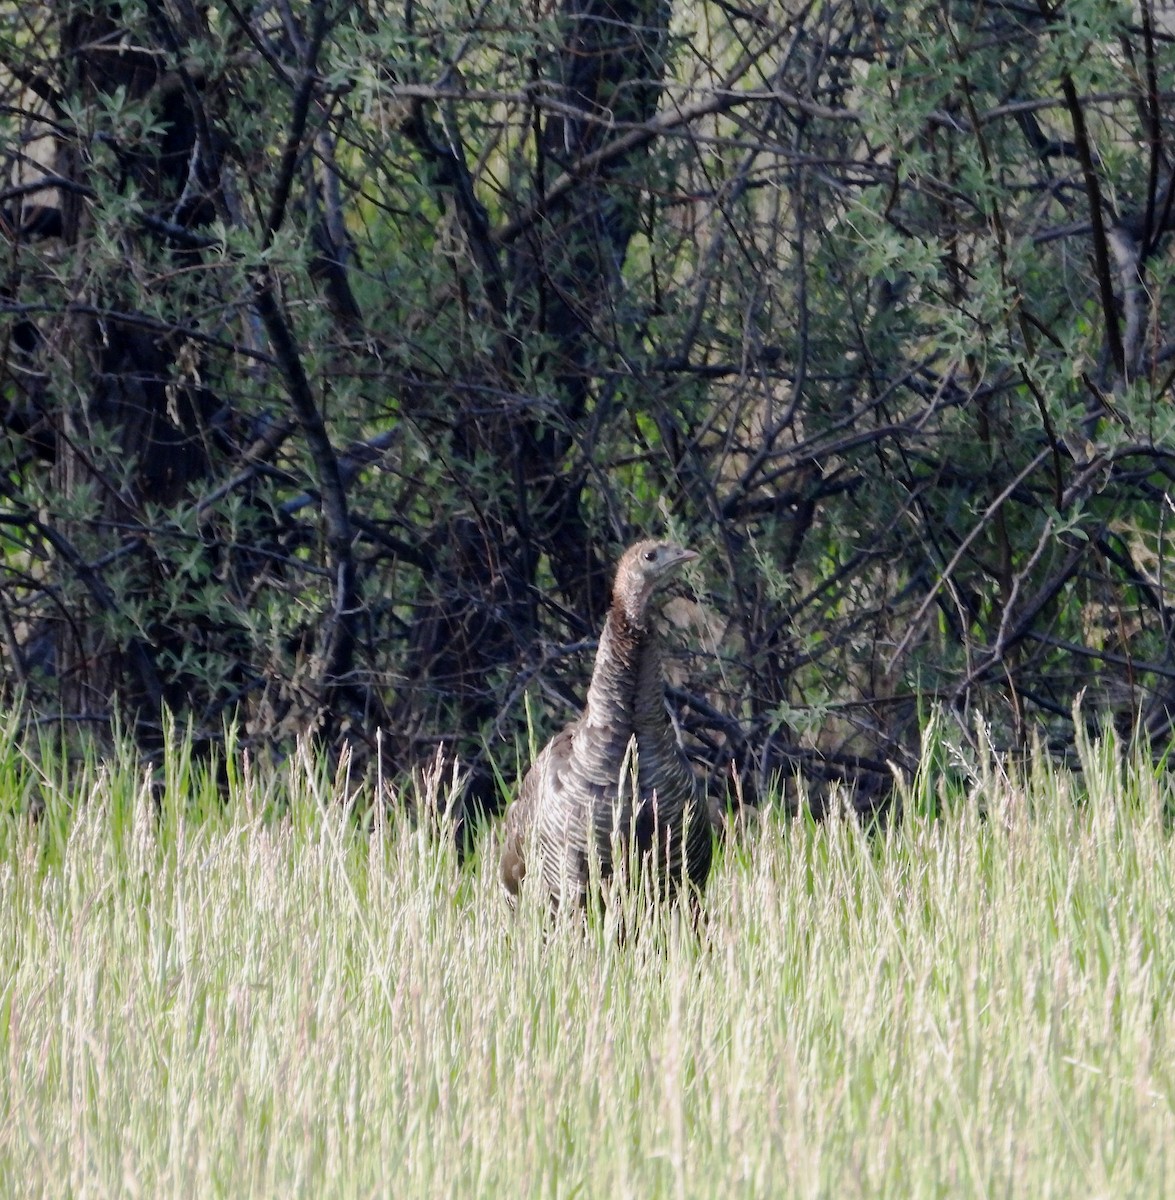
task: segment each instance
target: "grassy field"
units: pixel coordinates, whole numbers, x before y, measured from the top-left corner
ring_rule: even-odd
[[[622,946],[603,927],[545,929],[536,903],[511,918],[497,890],[491,847],[462,871],[447,846],[399,820],[366,835],[334,799],[335,789],[305,759],[273,774],[234,767],[226,805],[177,750],[166,766],[160,817],[145,776],[127,763],[35,771],[11,745],[0,760],[0,1046],[0,1194],[25,1196],[452,1196],[1159,1197],[1175,1195],[1175,859],[1172,786],[1162,771],[1121,765],[1112,746],[1087,747],[1080,777],[1039,764],[1021,779],[989,765],[955,772],[957,797],[938,820],[916,815],[872,840],[851,821],[764,821],[720,857],[709,891],[705,945],[670,915]],[[924,809],[942,782],[929,770],[906,796],[911,809]],[[39,823],[19,813],[32,799],[46,806]]]

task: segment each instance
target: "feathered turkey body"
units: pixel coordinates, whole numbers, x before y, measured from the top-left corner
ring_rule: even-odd
[[[507,815],[501,875],[512,903],[528,867],[524,857],[533,828],[544,887],[554,904],[585,901],[591,857],[597,856],[602,879],[612,876],[614,848],[626,853],[633,837],[639,858],[655,853],[658,888],[671,891],[683,874],[698,889],[705,885],[713,849],[706,805],[667,714],[658,636],[648,617],[648,602],[656,586],[671,572],[697,555],[674,544],[648,541],[629,548],[618,565],[612,604],[601,636],[583,715],[546,744],[527,774]]]

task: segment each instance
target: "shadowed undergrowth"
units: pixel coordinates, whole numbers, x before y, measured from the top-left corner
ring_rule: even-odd
[[[566,923],[547,930],[534,897],[511,919],[497,887],[492,838],[459,870],[450,844],[400,816],[363,823],[334,798],[341,789],[306,755],[270,771],[228,757],[227,798],[180,746],[153,780],[127,760],[33,768],[10,737],[0,759],[0,1192],[31,1195],[762,1196],[1158,1196],[1175,1182],[1174,854],[1166,822],[1173,793],[1165,773],[1124,759],[1113,744],[1085,744],[1080,775],[1039,760],[1020,772],[992,757],[969,765],[954,757],[949,791],[928,768],[906,794],[907,819],[871,839],[854,821],[762,820],[720,856],[710,887],[704,945],[673,914],[658,914],[649,933],[619,946],[599,921],[584,934]],[[944,816],[921,816],[932,793]]]

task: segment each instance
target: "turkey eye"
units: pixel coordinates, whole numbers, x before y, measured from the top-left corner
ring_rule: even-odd
[[[655,550],[650,549],[645,553],[644,557],[647,562],[652,562],[656,560],[657,555]]]

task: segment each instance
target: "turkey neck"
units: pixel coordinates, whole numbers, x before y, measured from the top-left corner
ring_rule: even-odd
[[[649,624],[634,622],[619,604],[613,604],[604,625],[588,694],[584,723],[593,728],[604,728],[621,735],[625,744],[634,732],[640,743],[644,734],[660,731],[667,726],[664,711],[660,645],[655,631]]]

